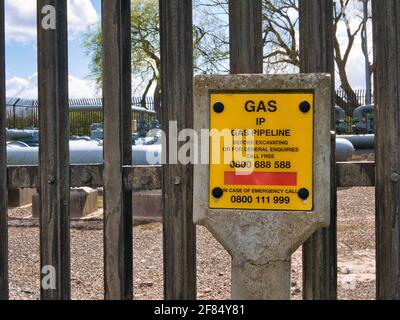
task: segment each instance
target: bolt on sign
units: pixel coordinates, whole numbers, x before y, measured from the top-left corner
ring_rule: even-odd
[[[239,93],[216,93],[210,95],[210,189],[209,207],[216,209],[242,209],[312,211],[313,203],[312,183],[313,173],[313,93],[299,92],[269,92],[261,93],[241,92]]]

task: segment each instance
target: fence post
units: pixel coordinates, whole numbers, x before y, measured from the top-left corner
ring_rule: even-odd
[[[376,269],[377,299],[400,299],[400,187],[400,138],[399,134],[400,130],[400,63],[399,59],[400,37],[400,3],[396,0],[372,0],[373,20],[375,75],[376,131]]]
[[[104,189],[105,193],[104,216],[104,264],[105,298],[112,300],[126,300],[133,299],[132,213],[132,192],[124,190],[122,166],[132,164],[131,117],[131,58],[130,25],[130,0],[102,0],[103,57],[103,88],[104,110]]]
[[[335,170],[336,165],[335,156],[335,137],[332,137],[331,178],[331,184],[330,188],[331,196],[331,221],[329,227],[318,230],[303,246],[303,299],[333,300],[337,298],[337,273],[336,220],[337,216]],[[333,0],[299,0],[300,26],[300,48],[301,72],[324,72],[329,73],[334,76],[333,22]],[[334,101],[335,93],[333,79],[332,84],[332,130],[335,130],[335,118]]]
[[[263,54],[262,31],[262,0],[229,0],[229,28],[230,38],[229,42],[230,46],[230,74],[250,74],[263,73]]]
[[[40,132],[40,178],[40,186],[39,190],[40,198],[40,229],[41,261],[41,298],[46,300],[51,299],[70,299],[70,258],[69,205],[69,130],[68,107],[68,66],[67,21],[67,0],[37,0],[38,59],[38,77]],[[55,22],[55,30],[50,24],[48,18]],[[51,280],[55,273],[55,285]]]
[[[5,77],[5,37],[4,4],[4,0],[0,0],[0,300],[7,300],[9,295],[8,282],[8,230],[7,207],[7,176],[6,172],[7,168],[6,143],[6,118]]]
[[[230,74],[253,73],[263,73],[263,54],[262,31],[262,0],[229,0],[230,51]]]
[[[16,126],[16,104],[17,104],[19,99],[18,98],[17,103],[16,101],[13,105],[13,129],[17,129]]]
[[[178,152],[166,145],[166,158],[169,163],[163,166],[163,221],[164,231],[163,235],[164,245],[164,297],[169,300],[184,299],[196,299],[196,234],[193,219],[193,165],[173,164]],[[161,64],[162,114],[163,127],[167,134],[167,141],[173,136],[173,132],[169,132],[168,127],[176,121],[177,131],[188,128],[193,128],[193,77],[192,0],[160,0]],[[180,142],[177,147],[184,144]]]

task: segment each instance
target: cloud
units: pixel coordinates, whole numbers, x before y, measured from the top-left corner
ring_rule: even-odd
[[[7,97],[15,97],[29,99],[37,99],[37,73],[31,76],[27,79],[20,78],[15,76],[6,81],[6,93]]]
[[[26,79],[21,78],[15,76],[6,81],[6,91],[7,97],[14,97],[28,99],[37,99],[38,93],[38,80],[37,73],[36,73]],[[69,74],[69,98],[92,98],[101,96],[101,92],[98,91],[95,84],[95,81],[83,79],[80,79]]]
[[[94,25],[100,21],[100,17],[97,12],[90,0],[68,0],[68,19],[69,29],[71,36],[75,36],[87,30],[88,27]]]
[[[5,20],[6,40],[10,40],[18,42],[27,42],[32,39],[36,38],[36,1],[30,0],[5,0]]]
[[[71,75],[69,77],[69,97],[72,98],[90,98],[101,97],[101,92],[96,86],[96,84],[94,80],[82,79],[77,78]]]
[[[38,77],[37,73],[35,73],[26,79],[16,76],[12,77],[6,81],[6,93],[7,97],[12,97],[28,99],[37,99],[38,93]],[[101,97],[102,93],[97,86],[95,81],[90,79],[82,79],[69,74],[69,98],[92,98]],[[143,91],[143,85],[139,77],[132,77],[132,94],[139,97]],[[154,84],[149,92],[150,96],[154,91],[155,84]]]
[[[36,0],[5,0],[5,18],[6,40],[21,43],[28,43],[36,41]],[[75,37],[90,26],[98,22],[100,18],[95,8],[90,0],[68,0],[68,17],[69,37]]]

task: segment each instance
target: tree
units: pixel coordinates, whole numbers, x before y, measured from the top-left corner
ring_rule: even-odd
[[[267,73],[276,72],[297,72],[300,65],[298,37],[299,12],[298,5],[298,0],[263,0],[263,26],[264,68]],[[228,0],[194,0],[194,67],[195,73],[208,73],[227,72],[229,65],[229,29],[227,16],[228,12]],[[142,102],[153,87],[156,105],[159,105],[161,91],[159,73],[160,68],[159,35],[159,23],[158,0],[132,0],[132,68],[135,75],[139,75],[141,80]],[[350,54],[354,47],[355,40],[361,33],[366,34],[365,27],[365,19],[370,18],[362,15],[355,15],[354,12],[361,12],[350,8],[349,3],[358,3],[358,0],[335,0],[334,21],[333,22],[335,35],[334,40],[335,60],[337,67],[338,77],[345,93],[344,97],[337,97],[337,104],[343,106],[351,105],[354,109],[359,104],[356,94],[351,86],[346,69]],[[101,81],[101,38],[100,27],[90,32],[85,37],[84,45],[92,61],[91,68],[91,73],[99,85]],[[339,43],[339,31],[345,25],[347,42]],[[371,73],[374,66],[370,66]],[[368,58],[368,53],[363,53]]]
[[[298,34],[299,15],[298,0],[263,0],[263,35],[264,57],[264,68],[266,73],[281,72],[297,72],[300,65]],[[335,36],[334,39],[335,61],[337,66],[338,77],[341,83],[341,87],[345,93],[344,97],[337,96],[337,104],[344,106],[348,105],[355,107],[359,105],[356,94],[351,86],[346,69],[351,51],[353,50],[355,41],[362,31],[364,36],[366,32],[366,19],[370,18],[359,14],[361,10],[358,9],[354,10],[350,4],[358,5],[358,0],[335,0],[334,21],[333,20]],[[228,13],[228,0],[203,0],[203,6],[211,6],[222,9],[222,12]],[[346,29],[347,43],[340,43],[339,38],[339,33],[344,25]],[[366,49],[365,37],[362,37],[362,47]],[[369,54],[368,52],[363,53],[367,60]],[[372,72],[373,68],[370,64],[369,72]],[[361,0],[366,2],[367,8],[369,0]]]
[[[263,36],[265,52],[264,56],[267,72],[280,71],[287,69],[297,69],[300,63],[298,45],[298,18],[299,12],[297,0],[263,0],[263,7],[264,29]],[[357,96],[350,83],[346,69],[348,64],[349,57],[354,47],[355,40],[359,35],[361,30],[366,31],[361,28],[366,26],[365,19],[370,18],[363,15],[355,15],[349,16],[351,10],[350,3],[355,4],[357,0],[336,0],[334,3],[334,19],[333,23],[335,36],[334,40],[335,60],[338,74],[342,88],[345,93],[345,97],[341,97],[337,96],[337,104],[342,106],[351,105],[353,108],[359,105]],[[347,43],[344,44],[339,42],[339,27],[344,24],[346,31]],[[368,53],[364,52],[365,57],[368,58]],[[370,66],[370,72],[372,72],[372,66]],[[367,2],[368,7],[368,0],[363,0]]]
[[[362,31],[361,29],[362,50],[364,57],[365,64],[366,80],[366,104],[372,104],[372,80],[371,82],[373,71],[373,66],[370,61],[370,53],[368,43],[368,21],[373,19],[369,12],[369,8],[370,0],[360,0],[363,5],[363,12],[362,16],[363,24]]]
[[[146,98],[154,82],[156,86],[154,90],[154,100],[155,106],[158,106],[160,102],[160,62],[160,51],[159,28],[158,1],[132,1],[131,16],[131,32],[132,54],[132,72],[135,74],[139,74],[142,81],[145,85],[142,96],[142,106],[146,107]]]
[[[263,31],[264,59],[266,72],[273,72],[292,71],[300,68],[299,48],[297,35],[299,19],[299,13],[298,4],[296,0],[276,0],[272,1],[263,1],[263,18],[264,24]]]
[[[350,53],[354,45],[355,40],[361,29],[363,25],[363,20],[359,21],[352,29],[350,22],[347,12],[350,0],[340,0],[334,2],[334,33],[337,34],[338,32],[338,26],[340,22],[344,22],[346,29],[347,40],[347,44],[342,53],[341,45],[338,40],[338,37],[334,37],[335,60],[341,84],[341,88],[344,90],[346,97],[347,103],[354,107],[358,106],[359,104],[356,94],[352,88],[347,75],[346,69]],[[337,102],[340,106],[345,101],[340,101],[337,98]]]
[[[158,0],[132,0],[131,17],[132,67],[132,71],[135,76],[142,80],[137,88],[142,91],[142,105],[145,106],[146,98],[151,90],[154,89],[153,95],[157,114],[159,111],[161,90],[160,81],[160,64],[159,13]],[[194,69],[196,73],[205,73],[226,72],[228,63],[229,52],[227,36],[218,17],[211,14],[206,9],[200,13],[194,21],[193,33],[194,53]],[[91,73],[91,77],[95,79],[99,87],[101,86],[102,76],[101,68],[102,62],[102,56],[101,52],[102,44],[101,27],[97,25],[87,32],[84,36],[83,44],[88,55],[91,59],[90,69]]]

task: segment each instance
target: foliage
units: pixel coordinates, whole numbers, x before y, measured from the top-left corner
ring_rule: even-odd
[[[156,108],[159,104],[160,98],[160,64],[159,13],[158,0],[132,0],[131,5],[132,73],[141,80],[136,89],[140,88],[142,92],[143,103],[151,88],[154,88],[154,96]],[[194,61],[194,71],[197,73],[205,73],[226,72],[228,63],[229,53],[227,36],[218,18],[214,16],[205,10],[200,12],[196,17],[193,29]],[[91,60],[90,69],[92,78],[96,79],[98,86],[101,87],[101,53],[102,43],[101,30],[100,26],[94,26],[84,35],[83,44],[87,53]],[[195,8],[198,4],[195,1]]]
[[[300,65],[298,32],[299,26],[299,15],[298,0],[263,0],[263,29],[264,63],[265,72],[297,72]],[[194,19],[193,36],[194,54],[194,73],[214,73],[228,72],[229,64],[229,47],[228,0],[194,0]],[[159,104],[160,92],[160,60],[159,19],[158,0],[132,0],[132,27],[131,31],[132,39],[132,65],[133,73],[141,79],[139,87],[144,97],[154,88],[154,96],[156,108]],[[350,53],[353,49],[355,40],[363,26],[363,17],[351,14],[350,4],[352,0],[335,0],[334,20],[333,24],[336,37],[334,38],[335,60],[342,88],[348,93],[347,102],[351,100],[355,95],[348,79],[347,64]],[[88,32],[85,36],[84,44],[91,59],[91,76],[96,79],[99,86],[101,82],[101,31],[99,25]],[[347,44],[340,43],[338,37],[339,29],[346,26]]]

